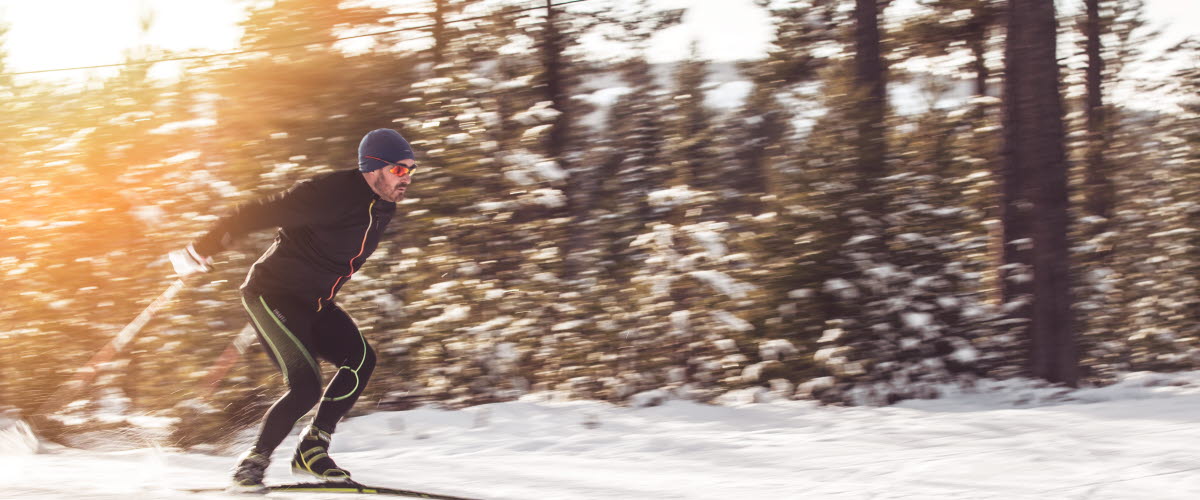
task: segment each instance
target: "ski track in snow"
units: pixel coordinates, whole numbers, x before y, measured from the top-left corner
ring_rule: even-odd
[[[973,392],[885,407],[821,407],[809,402],[788,401],[732,406],[710,406],[676,400],[651,408],[621,408],[603,403],[548,401],[544,395],[457,411],[427,409],[373,414],[346,420],[335,436],[332,453],[362,483],[489,499],[1002,499],[1200,499],[1200,371],[1181,374],[1134,374],[1116,386],[1067,392],[1026,383],[992,382]],[[190,499],[247,498],[223,493],[187,493],[179,489],[224,486],[233,458],[151,446],[124,451],[94,451],[56,447],[35,455],[0,438],[0,481],[4,498],[68,499]],[[268,482],[292,482],[288,463],[295,436],[281,446],[268,473]],[[345,494],[271,493],[266,498],[348,498]]]

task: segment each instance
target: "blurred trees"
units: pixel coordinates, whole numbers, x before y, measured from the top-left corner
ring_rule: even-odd
[[[920,0],[920,4],[928,10],[906,20],[902,29],[897,35],[897,50],[910,52],[915,55],[926,57],[945,57],[964,50],[969,54],[967,66],[973,77],[972,93],[977,96],[988,96],[992,70],[988,64],[989,48],[992,36],[1002,18],[1004,2],[997,0]]]
[[[697,53],[670,65],[647,62],[653,34],[680,21],[680,11],[657,11],[652,2],[566,6],[434,0],[420,10],[397,11],[318,0],[283,0],[255,7],[243,23],[245,54],[195,63],[175,82],[150,79],[151,46],[132,51],[118,75],[74,88],[0,80],[0,143],[8,169],[0,185],[0,285],[11,291],[0,313],[0,405],[32,412],[171,280],[163,254],[186,243],[224,210],[324,170],[353,168],[358,139],[372,128],[395,127],[413,142],[421,167],[384,245],[340,297],[380,353],[380,367],[356,412],[406,408],[426,402],[457,406],[512,399],[532,391],[616,401],[653,389],[705,402],[731,390],[750,391],[756,399],[810,397],[830,402],[879,403],[935,395],[947,384],[969,384],[973,377],[1031,375],[1073,384],[1072,334],[1080,337],[1081,382],[1104,381],[1126,370],[1194,368],[1200,365],[1197,216],[1198,78],[1189,66],[1143,90],[1179,98],[1175,111],[1128,109],[1114,104],[1113,89],[1128,83],[1120,70],[1141,59],[1139,8],[1122,1],[1080,0],[1085,64],[1081,80],[1055,62],[1054,10],[1044,2],[1013,0],[1008,6],[1008,37],[1000,37],[1003,1],[922,0],[913,16],[893,22],[886,2],[833,0],[760,1],[772,14],[773,47],[761,60],[716,65]],[[129,425],[144,416],[187,419],[173,439],[184,445],[211,441],[227,428],[252,424],[280,388],[278,374],[254,346],[209,395],[208,378],[245,323],[235,289],[272,235],[265,231],[237,244],[112,362],[98,367],[97,385],[57,414],[58,425]],[[616,59],[593,59],[579,44],[590,35],[619,41],[631,49]],[[1083,81],[1080,118],[1063,122],[1059,86]],[[390,31],[354,48],[330,40],[371,31]],[[1075,283],[1079,321],[1072,327],[1066,284]],[[1195,41],[1176,47],[1176,56],[1196,57]],[[736,103],[713,101],[738,88]]]
[[[1197,278],[1200,274],[1197,260],[1196,203],[1197,136],[1196,132],[1198,74],[1194,66],[1185,65],[1171,72],[1171,78],[1147,83],[1160,99],[1177,102],[1165,113],[1142,113],[1127,111],[1113,114],[1122,118],[1113,142],[1120,154],[1116,171],[1117,197],[1117,225],[1123,230],[1112,236],[1113,267],[1100,280],[1103,290],[1117,296],[1123,306],[1112,320],[1116,326],[1097,342],[1098,361],[1111,359],[1111,363],[1096,363],[1100,368],[1169,370],[1195,366],[1200,353],[1197,349]],[[1168,64],[1168,55],[1195,58],[1200,52],[1200,44],[1190,38],[1152,60],[1154,64]]]

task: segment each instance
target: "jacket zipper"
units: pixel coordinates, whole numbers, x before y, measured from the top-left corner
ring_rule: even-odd
[[[354,273],[353,261],[361,256],[365,251],[365,245],[369,237],[369,234],[374,222],[373,210],[376,200],[372,200],[368,209],[368,214],[369,218],[368,225],[364,233],[360,247],[360,252],[349,260],[349,274],[343,276],[339,276],[331,288],[331,292],[325,300],[330,302],[336,293],[337,287],[344,278],[348,280]],[[318,300],[318,312],[321,308],[321,304]]]

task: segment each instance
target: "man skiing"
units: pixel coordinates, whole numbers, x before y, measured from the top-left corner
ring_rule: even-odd
[[[177,274],[184,276],[211,270],[212,256],[227,248],[234,240],[255,230],[280,227],[273,245],[253,264],[241,289],[242,303],[267,354],[282,372],[288,390],[266,413],[256,443],[240,457],[233,474],[233,490],[264,492],[263,476],[273,453],[299,419],[319,402],[317,414],[304,432],[291,461],[292,470],[330,481],[348,481],[351,475],[328,456],[331,435],[340,419],[349,411],[363,391],[375,366],[375,354],[352,320],[334,301],[339,290],[372,254],[395,211],[396,202],[403,200],[416,165],[411,147],[397,131],[380,128],[365,134],[358,147],[359,168],[327,173],[299,182],[285,192],[237,206],[231,213],[215,222],[209,231],[182,249],[168,254]],[[339,367],[323,393],[318,358]]]

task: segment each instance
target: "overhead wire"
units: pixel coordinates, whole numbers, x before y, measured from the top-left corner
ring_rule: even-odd
[[[4,73],[0,73],[0,77],[14,76],[69,71],[122,67],[134,65],[150,65],[160,63],[219,58],[322,44],[330,44],[345,40],[372,37],[402,32],[423,30],[436,27],[436,23],[376,32],[280,45],[247,49],[221,53],[172,57],[159,59],[106,64]],[[515,9],[448,21],[442,24],[453,24],[486,19],[499,15],[509,15],[585,2],[591,0],[568,0],[562,2],[545,5]],[[417,37],[406,41],[422,39],[427,37]]]

